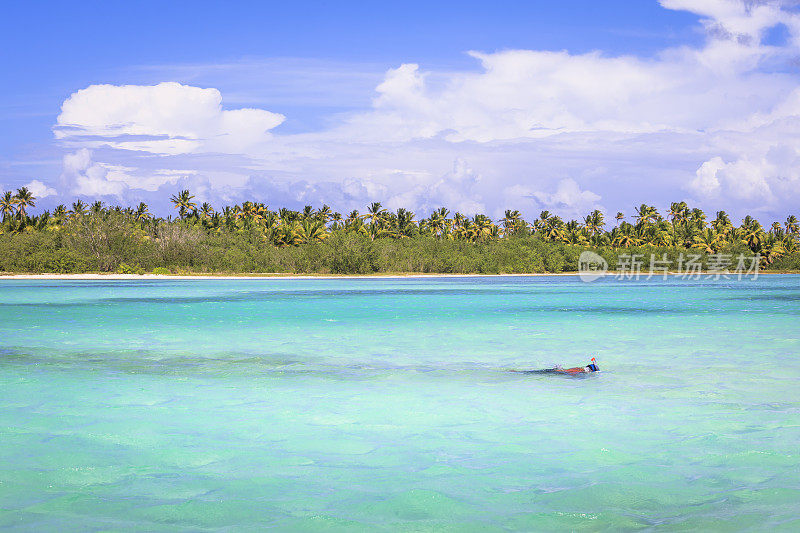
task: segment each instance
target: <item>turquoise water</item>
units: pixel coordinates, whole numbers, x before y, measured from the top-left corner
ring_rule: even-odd
[[[798,530],[800,521],[800,276],[763,276],[755,281],[597,281],[587,285],[572,277],[167,281],[0,281],[0,526],[31,530],[130,529],[176,531],[229,529],[438,531],[577,530]],[[508,370],[584,364],[594,353],[603,372],[583,378],[523,375]]]

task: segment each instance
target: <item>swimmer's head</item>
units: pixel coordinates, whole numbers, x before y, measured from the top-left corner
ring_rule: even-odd
[[[592,363],[586,367],[590,372],[596,372],[599,370],[598,366],[594,363]]]

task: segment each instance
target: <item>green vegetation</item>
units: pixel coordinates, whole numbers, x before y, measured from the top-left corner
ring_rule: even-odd
[[[709,224],[703,211],[689,208],[684,202],[673,203],[665,219],[653,206],[641,205],[630,223],[621,212],[616,214],[614,227],[607,231],[604,214],[595,210],[580,221],[566,221],[545,211],[532,223],[525,222],[518,211],[508,211],[498,223],[481,214],[470,217],[441,208],[417,221],[414,213],[402,208],[393,213],[373,202],[362,215],[356,210],[344,216],[325,206],[316,210],[307,205],[303,211],[273,210],[252,201],[217,211],[207,203],[197,206],[188,190],[171,197],[179,218],[155,218],[143,202],[136,207],[105,206],[99,201],[89,206],[78,200],[69,209],[61,204],[51,213],[30,214],[36,199],[26,188],[0,195],[0,271],[47,273],[111,272],[128,273],[245,273],[252,272],[365,274],[383,272],[462,273],[525,273],[576,271],[580,252],[590,248],[605,258],[613,268],[621,254],[643,254],[646,266],[652,253],[677,263],[679,255],[699,254],[704,263],[712,253],[761,255],[761,267],[771,270],[800,270],[799,230],[797,217],[789,216],[784,223],[773,223],[766,231],[756,219],[748,216],[738,228],[722,210]]]

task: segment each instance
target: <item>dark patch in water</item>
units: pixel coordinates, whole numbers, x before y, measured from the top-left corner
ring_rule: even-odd
[[[740,301],[769,301],[792,302],[800,302],[800,294],[767,295],[760,295],[756,294],[754,295],[748,295],[724,297],[725,300]]]
[[[107,304],[176,304],[180,305],[210,303],[244,302],[300,300],[314,300],[336,298],[371,297],[445,296],[483,295],[487,296],[546,295],[560,295],[579,294],[581,291],[547,290],[522,290],[494,289],[438,288],[436,289],[389,289],[323,290],[254,291],[214,295],[194,296],[110,297],[93,299],[88,301],[33,303],[0,303],[0,306],[10,307],[49,308],[76,307],[86,307]]]
[[[467,362],[445,362],[428,364],[396,365],[378,361],[342,363],[329,363],[309,357],[295,356],[284,354],[268,354],[258,355],[242,353],[221,354],[205,357],[182,355],[159,357],[158,353],[139,350],[112,352],[75,352],[46,350],[38,353],[22,348],[3,348],[0,365],[19,366],[41,370],[91,372],[101,375],[129,374],[218,377],[245,376],[249,377],[314,376],[324,379],[364,380],[389,379],[398,375],[427,375],[433,377],[450,377],[488,382],[523,379],[537,377],[522,370],[484,365]]]

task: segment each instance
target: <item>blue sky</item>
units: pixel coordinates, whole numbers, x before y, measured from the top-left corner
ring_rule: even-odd
[[[13,188],[36,180],[44,208],[82,196],[126,203],[143,200],[166,213],[168,193],[186,185],[215,204],[254,197],[274,205],[330,204],[344,211],[373,200],[425,210],[441,203],[494,216],[505,207],[521,209],[529,218],[545,207],[572,217],[591,207],[632,212],[632,205],[688,200],[707,209],[725,208],[742,217],[745,212],[775,217],[800,204],[788,191],[796,190],[793,90],[797,87],[794,7],[782,4],[748,7],[738,0],[566,1],[554,2],[259,2],[19,3],[6,7],[0,26],[0,187]],[[61,108],[73,95],[69,114]],[[125,121],[125,129],[103,121]],[[189,124],[184,117],[206,117]]]
[[[600,8],[595,0],[566,1],[560,2],[406,2],[391,4],[379,2],[78,2],[17,2],[5,7],[0,29],[4,81],[0,86],[3,104],[2,121],[13,121],[14,127],[2,129],[2,155],[8,157],[15,145],[51,138],[50,126],[63,100],[75,91],[94,83],[157,83],[161,81],[194,81],[180,67],[280,58],[304,59],[365,65],[378,81],[385,70],[410,61],[438,68],[475,68],[464,52],[468,50],[534,49],[567,50],[578,53],[599,49],[614,54],[631,53],[649,55],[673,43],[700,41],[696,15],[664,10],[655,2],[609,1]],[[222,89],[228,80],[211,76],[206,79]],[[369,102],[371,93],[353,95],[353,102]],[[281,112],[293,102],[282,102]],[[311,114],[301,107],[297,112]]]

